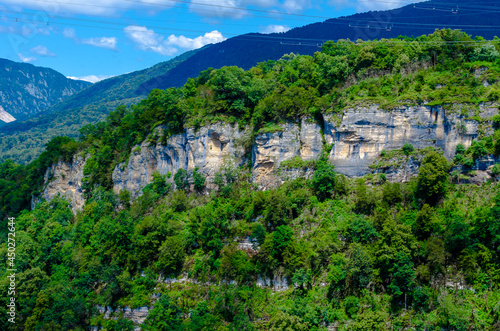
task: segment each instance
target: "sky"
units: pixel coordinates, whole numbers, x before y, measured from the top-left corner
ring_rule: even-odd
[[[24,62],[57,70],[67,77],[95,82],[110,77],[146,68],[179,55],[186,51],[222,41],[240,34],[255,32],[265,33],[284,32],[290,29],[331,18],[372,10],[384,10],[404,6],[410,1],[386,0],[167,0],[0,0],[0,57],[19,62]]]

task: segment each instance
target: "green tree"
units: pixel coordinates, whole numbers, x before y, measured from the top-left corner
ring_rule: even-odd
[[[167,295],[162,295],[159,300],[157,300],[153,308],[147,317],[145,321],[141,326],[142,329],[151,331],[170,330],[174,331],[187,330],[182,324],[182,311],[177,305],[175,301]]]
[[[433,209],[428,204],[424,204],[422,208],[418,213],[415,222],[415,236],[421,240],[428,238],[427,237],[431,234],[432,230],[432,221],[431,216],[432,218]]]
[[[282,225],[277,227],[275,232],[273,232],[272,243],[273,241],[272,256],[276,259],[282,261],[283,257],[283,252],[291,243],[294,232],[288,225]]]
[[[174,176],[174,181],[177,189],[180,190],[185,190],[189,189],[189,176],[188,172],[184,169],[180,168]]]
[[[449,171],[449,163],[443,156],[434,151],[432,151],[426,155],[419,170],[417,181],[417,193],[424,201],[430,205],[436,205],[442,197],[446,194],[448,186],[449,178],[448,169]]]
[[[405,253],[401,252],[397,252],[395,257],[396,261],[391,270],[392,276],[392,280],[388,288],[397,296],[404,294],[405,309],[407,309],[407,292],[411,290],[415,283],[415,273],[413,269],[413,264],[410,258]]]
[[[181,270],[184,263],[185,251],[185,247],[184,243],[182,239],[176,236],[170,236],[172,237],[167,237],[159,249],[158,260],[156,264],[158,270],[160,270],[165,276],[169,276],[177,273]]]
[[[335,188],[336,178],[336,174],[334,170],[334,166],[328,162],[326,153],[316,162],[316,164],[314,173],[311,182],[312,187],[316,195],[321,202],[330,197],[331,197],[332,193]]]
[[[161,196],[162,196],[168,193],[170,189],[170,184],[167,184],[165,175],[161,175],[158,171],[154,171],[152,175],[152,183],[148,184],[147,186],[143,188],[143,192],[147,191],[151,191]]]
[[[205,176],[202,174],[198,172],[198,167],[196,167],[193,172],[193,177],[194,189],[199,193],[201,193],[205,188]]]

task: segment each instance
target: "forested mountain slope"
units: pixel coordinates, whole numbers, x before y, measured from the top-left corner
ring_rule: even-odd
[[[247,69],[263,61],[276,60],[289,53],[312,55],[319,50],[319,45],[328,40],[349,39],[354,41],[358,39],[367,40],[434,33],[435,28],[459,28],[473,36],[482,36],[487,39],[491,39],[500,34],[497,21],[500,2],[496,1],[481,4],[467,0],[443,0],[409,5],[393,10],[368,12],[311,24],[279,34],[249,34],[231,38],[223,42],[205,47],[197,51],[188,52],[171,61],[156,66],[144,71],[116,77],[99,83],[77,96],[51,109],[59,112],[40,117],[26,122],[11,124],[0,133],[0,161],[11,158],[18,162],[27,163],[33,160],[42,151],[44,144],[56,135],[68,135],[76,137],[75,133],[84,125],[102,120],[109,111],[120,104],[129,104],[137,101],[145,96],[154,88],[178,87],[184,85],[188,78],[197,77],[201,71],[211,68],[220,68],[224,66],[236,66]]]
[[[144,330],[404,330],[408,329],[493,330],[500,328],[500,222],[500,187],[497,181],[500,170],[500,117],[498,113],[500,58],[497,42],[475,41],[460,31],[442,30],[427,36],[370,43],[330,42],[314,57],[289,55],[280,60],[264,62],[247,71],[234,67],[206,71],[180,88],[153,91],[148,98],[131,108],[119,107],[101,123],[84,127],[78,142],[66,137],[54,138],[40,157],[25,167],[8,161],[0,165],[0,202],[2,222],[7,223],[7,216],[16,217],[16,253],[18,318],[14,326],[1,319],[1,329],[49,329],[82,330],[91,326],[111,330],[132,330],[139,325]],[[331,154],[343,143],[353,159],[362,160],[371,150],[355,149],[370,142],[355,129],[367,125],[362,118],[343,126],[343,120],[368,113],[377,107],[372,133],[390,132],[399,123],[382,121],[382,115],[411,114],[404,122],[410,130],[436,132],[419,147],[410,143],[411,136],[402,135],[403,146],[383,145],[372,165],[373,172],[354,179],[336,172]],[[281,159],[262,159],[262,173],[268,175],[275,171],[298,175],[260,190],[253,166],[266,139],[275,141],[267,151],[285,151],[281,138],[298,132],[302,135],[288,139],[288,143],[317,142],[300,145],[301,155],[284,153]],[[114,181],[122,171],[154,170],[142,184],[138,192],[124,186],[115,192]],[[200,155],[194,149],[182,156],[183,139],[199,138],[198,148],[206,147],[205,164],[218,164],[213,173],[189,160]],[[454,131],[463,142],[455,145],[453,154],[442,150],[438,144],[440,137]],[[28,212],[30,201],[53,185],[66,195],[52,196]],[[8,280],[5,273],[2,278],[0,314],[6,314]],[[71,194],[82,193],[82,208],[72,210],[70,200]],[[0,259],[7,265],[6,235],[2,233]],[[301,133],[314,126],[320,126],[319,139]],[[239,139],[220,134],[216,126],[230,128]],[[228,157],[236,150],[244,151],[243,163]],[[184,159],[187,164],[176,169],[167,167]],[[326,128],[330,128],[338,140],[330,140]],[[408,176],[390,178],[396,170]],[[483,183],[469,184],[482,174]],[[154,158],[140,161],[143,154]],[[81,171],[79,179],[70,177]]]
[[[486,4],[468,0],[442,0],[422,2],[417,4],[412,4],[393,10],[367,12],[323,21],[296,28],[284,33],[266,35],[258,34],[248,34],[231,38],[223,42],[208,47],[164,75],[148,83],[147,87],[163,88],[182,86],[188,77],[195,77],[203,70],[209,67],[218,68],[232,65],[247,69],[262,61],[275,60],[288,53],[294,53],[306,55],[313,55],[322,43],[329,40],[348,39],[355,41],[359,39],[368,40],[387,38],[396,38],[400,36],[414,36],[433,33],[436,28],[458,28],[474,37],[481,36],[487,39],[492,39],[496,36],[500,36],[500,27],[498,23],[498,11],[500,11],[500,1],[493,1]]]
[[[104,119],[108,113],[119,105],[129,105],[138,102],[147,96],[150,90],[143,89],[142,92],[137,92],[140,86],[151,79],[164,74],[186,59],[195,54],[199,50],[193,50],[185,53],[173,59],[143,70],[113,77],[96,83],[45,110],[43,115],[24,121],[10,123],[2,128],[0,132],[0,161],[11,159],[24,163],[28,163],[36,158],[42,151],[45,145],[52,137],[62,135],[77,137],[78,130],[84,125],[97,122]]]
[[[14,62],[4,59],[0,59],[0,106],[9,114],[17,120],[22,120],[40,113],[57,103],[68,98],[91,84],[88,82],[69,79],[60,73],[48,68],[38,67],[31,64]],[[13,118],[6,119],[0,118],[2,123],[12,121]],[[5,128],[2,124],[1,131],[3,133]]]

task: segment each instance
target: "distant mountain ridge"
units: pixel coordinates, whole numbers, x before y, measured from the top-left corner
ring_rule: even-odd
[[[314,23],[282,33],[266,35],[255,33],[238,36],[217,44],[208,45],[200,49],[184,53],[173,59],[144,70],[114,77],[97,83],[46,110],[46,114],[23,122],[15,122],[4,126],[0,131],[0,162],[10,158],[18,162],[26,163],[35,158],[43,149],[44,144],[57,135],[77,136],[79,128],[89,123],[94,123],[105,118],[106,114],[120,104],[130,105],[142,99],[154,88],[162,89],[181,86],[191,77],[197,77],[200,72],[210,67],[237,66],[248,69],[260,62],[279,59],[285,54],[293,52],[298,54],[313,55],[324,41],[341,39],[368,40],[406,36],[415,36],[432,33],[437,28],[456,28],[460,26],[470,26],[462,30],[469,34],[490,39],[500,34],[500,29],[488,28],[488,26],[499,26],[500,1],[488,2],[489,11],[476,9],[474,6],[479,4],[464,0],[440,0],[436,11],[429,10],[431,2],[424,2],[392,10],[363,13]],[[457,13],[457,5],[461,8]]]
[[[16,119],[21,120],[42,112],[51,106],[78,92],[91,84],[85,81],[69,79],[62,74],[50,68],[38,67],[31,64],[14,62],[6,59],[0,59],[0,119],[4,122],[10,122]]]
[[[138,88],[143,84],[153,78],[164,74],[204,48],[184,53],[168,61],[162,62],[152,67],[100,81],[90,86],[49,108],[40,116],[23,121],[18,121],[4,125],[0,130],[0,162],[10,158],[21,163],[28,163],[35,158],[43,151],[45,143],[55,136],[64,136],[77,137],[80,128],[85,125],[103,120],[110,111],[123,104],[128,105],[138,102],[149,94],[149,89],[142,94],[137,92]]]
[[[422,2],[417,5],[412,4],[393,10],[367,12],[311,24],[293,29],[287,32],[265,35],[254,33],[238,36],[206,48],[163,75],[145,83],[138,91],[151,87],[163,89],[171,87],[182,86],[186,81],[188,77],[195,77],[203,70],[209,67],[218,68],[225,66],[238,66],[244,69],[248,69],[260,62],[271,60],[277,60],[285,54],[292,52],[305,55],[312,55],[319,49],[316,45],[329,40],[348,39],[355,41],[359,39],[368,40],[387,38],[396,38],[400,36],[416,36],[433,33],[436,28],[450,28],[455,29],[460,26],[471,26],[461,30],[473,36],[481,36],[487,39],[492,39],[496,36],[500,36],[500,28],[488,28],[487,26],[499,26],[500,1],[488,2],[489,11],[474,9],[473,5],[481,5],[467,0],[440,0],[436,2]],[[430,10],[435,3],[438,10]]]

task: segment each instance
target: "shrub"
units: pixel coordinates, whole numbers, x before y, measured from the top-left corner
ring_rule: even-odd
[[[198,193],[202,192],[205,188],[205,176],[202,174],[198,172],[199,167],[196,167],[193,172],[193,178],[194,188]]]
[[[405,143],[402,148],[403,154],[407,156],[409,156],[414,150],[414,149],[413,145],[409,143]]]
[[[333,164],[328,163],[326,155],[323,155],[317,163],[315,172],[311,180],[311,185],[319,200],[322,201],[331,196],[332,191],[335,189],[336,175]]]
[[[437,204],[438,200],[445,195],[447,191],[449,175],[448,176],[449,165],[448,161],[441,155],[434,151],[432,151],[426,155],[419,170],[417,181],[417,191],[422,200],[423,200],[431,205]]]
[[[189,187],[189,176],[188,172],[184,169],[180,168],[178,171],[174,176],[174,181],[177,189],[180,190],[187,190]]]

